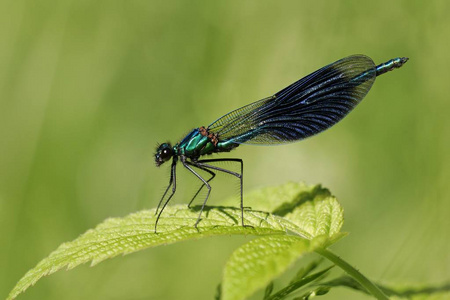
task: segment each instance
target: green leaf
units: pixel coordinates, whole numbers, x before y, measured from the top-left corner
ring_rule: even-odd
[[[332,196],[323,197],[316,198],[312,201],[305,202],[290,213],[285,216],[285,219],[289,220],[301,228],[306,231],[307,237],[312,238],[314,237],[325,236],[333,239],[341,237],[340,230],[343,224],[343,210],[336,199]]]
[[[245,206],[248,206],[255,210],[261,210],[271,212],[276,215],[283,216],[294,209],[307,201],[310,201],[316,198],[331,196],[331,194],[328,189],[322,188],[321,185],[309,185],[309,186],[302,182],[289,182],[283,185],[268,187],[262,187],[264,188],[254,190],[244,195]],[[225,201],[226,204],[232,205],[236,205],[236,199],[232,198]]]
[[[135,213],[122,218],[113,218],[105,220],[94,229],[89,230],[75,240],[63,244],[35,267],[25,274],[10,293],[8,299],[13,299],[44,276],[49,275],[63,268],[70,269],[90,261],[92,265],[121,254],[127,254],[151,247],[210,236],[225,235],[284,235],[291,234],[313,240],[300,242],[294,249],[302,243],[314,243],[310,248],[326,246],[339,237],[337,230],[341,227],[335,224],[342,224],[342,211],[334,198],[328,196],[320,186],[308,187],[306,185],[289,183],[276,188],[270,188],[263,193],[267,197],[271,194],[276,196],[272,199],[277,206],[283,205],[274,199],[279,197],[291,204],[289,211],[285,218],[262,211],[252,210],[244,210],[245,224],[253,227],[241,227],[241,212],[239,208],[231,207],[206,207],[202,215],[202,219],[197,228],[193,227],[199,214],[198,207],[189,209],[184,205],[171,206],[166,208],[159,221],[157,235],[154,231],[155,217],[155,210],[147,210]],[[299,201],[299,195],[305,199],[314,199],[314,205]],[[296,220],[296,216],[308,218],[308,222]],[[252,195],[253,201],[257,202],[256,198],[261,196]],[[265,202],[261,197],[259,202]]]
[[[268,236],[253,240],[245,244],[236,250],[226,264],[222,284],[222,300],[231,300],[244,299],[266,285],[275,277],[279,275],[301,256],[314,250],[311,247],[310,241],[296,236]]]
[[[285,299],[288,295],[292,293],[298,289],[316,280],[324,277],[334,266],[332,266],[320,271],[315,273],[309,276],[301,278],[293,282],[292,282],[287,286],[268,298],[270,300],[278,300]],[[309,292],[310,294],[315,293],[317,293],[317,290],[312,291],[314,292]],[[323,292],[325,288],[321,288],[320,291]]]
[[[148,248],[180,241],[220,235],[252,235],[285,234],[289,231],[300,235],[303,231],[299,227],[284,219],[265,212],[255,211],[244,211],[245,223],[254,227],[241,227],[240,222],[240,209],[227,207],[205,208],[204,216],[197,229],[193,226],[197,220],[198,212],[183,205],[177,205],[165,209],[159,221],[158,228],[158,233],[154,233],[155,215],[155,210],[147,210],[132,214],[122,218],[112,218],[106,220],[95,228],[88,231],[73,241],[63,244],[24,276],[17,284],[11,292],[8,299],[13,299],[44,276],[49,275],[63,268],[71,269],[81,264],[91,261],[92,266],[104,260],[122,254],[127,254]]]
[[[282,216],[304,230],[305,237],[311,239],[320,235],[324,235],[333,239],[342,237],[345,234],[339,233],[343,223],[343,210],[336,198],[332,196],[329,190],[319,185],[307,185],[303,183],[289,182],[280,186],[262,188],[251,192],[245,195],[245,205],[257,210],[272,211],[272,214]],[[227,200],[227,203],[232,204],[231,200]]]
[[[274,285],[273,281],[272,281],[266,286],[263,299],[268,299],[273,291]]]
[[[302,279],[305,277],[317,268],[324,260],[322,257],[321,259],[315,260],[311,262],[306,266],[299,269],[294,277],[291,281],[290,283],[292,283]]]
[[[329,260],[342,269],[354,279],[369,293],[375,297],[380,300],[387,300],[388,298],[378,286],[377,286],[360,272],[360,271],[356,269],[343,259],[327,249],[323,248],[317,248],[316,252]]]
[[[343,235],[339,233],[343,220],[343,211],[334,197],[328,196],[314,197],[314,201],[307,201],[300,204],[284,217],[301,229],[300,236],[270,236],[254,240],[244,245],[234,252],[225,267],[222,285],[223,299],[243,299],[252,294],[257,290],[263,287],[283,272],[301,256],[317,249],[327,247]]]

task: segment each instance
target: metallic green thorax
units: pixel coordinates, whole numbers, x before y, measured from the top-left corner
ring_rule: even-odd
[[[217,135],[210,134],[204,127],[200,127],[191,131],[182,141],[174,146],[174,151],[175,155],[180,156],[184,156],[188,157],[192,159],[196,159],[201,156],[221,152],[228,152],[235,148],[239,145],[230,141],[220,141]]]

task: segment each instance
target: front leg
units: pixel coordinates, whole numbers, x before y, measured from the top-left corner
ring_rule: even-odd
[[[156,218],[154,231],[156,234],[157,230],[157,225],[159,221],[161,215],[164,209],[175,193],[176,189],[176,166],[177,160],[173,159],[171,167],[171,172],[169,184],[164,193],[159,203],[155,212],[155,216],[157,213],[157,218]],[[168,191],[171,186],[172,186],[172,192],[168,198],[164,203],[164,204],[158,214],[158,211],[162,202]]]

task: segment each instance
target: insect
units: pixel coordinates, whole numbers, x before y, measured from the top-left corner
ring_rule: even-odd
[[[189,207],[205,185],[208,191],[201,207],[195,227],[199,224],[204,209],[211,191],[210,183],[219,171],[237,177],[240,181],[240,195],[241,225],[245,226],[243,213],[244,209],[243,200],[243,159],[236,158],[199,159],[214,153],[229,152],[242,144],[257,145],[266,145],[283,144],[298,141],[322,132],[335,124],[345,117],[366,95],[372,86],[376,77],[394,69],[399,68],[409,60],[405,57],[396,58],[379,65],[375,65],[371,58],[363,55],[354,55],[342,59],[328,65],[291,84],[274,95],[252,103],[230,112],[216,120],[207,127],[203,126],[192,130],[178,143],[173,146],[169,143],[164,143],[158,146],[155,155],[155,162],[158,167],[172,158],[169,184],[164,193],[157,207],[156,212],[155,233],[160,216],[175,193],[176,189],[176,167],[179,159],[183,166],[199,179],[202,183],[187,207]],[[240,164],[240,172],[236,172],[215,166],[210,163],[227,161]],[[209,174],[209,178],[205,179],[197,171],[201,170]],[[171,187],[171,193],[164,202]]]

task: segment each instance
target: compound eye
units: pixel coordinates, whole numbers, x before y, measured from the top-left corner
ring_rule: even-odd
[[[161,157],[161,159],[165,160],[169,159],[172,155],[172,149],[168,148],[163,148],[165,149],[162,149],[160,157]]]

